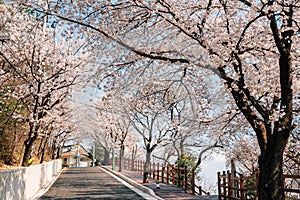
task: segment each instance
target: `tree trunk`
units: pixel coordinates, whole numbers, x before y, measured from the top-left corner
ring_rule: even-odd
[[[56,157],[54,158],[59,159],[60,156],[61,146],[59,145],[56,150]]]
[[[270,137],[265,151],[260,154],[259,161],[259,166],[260,172],[259,179],[258,194],[259,200],[284,200],[285,198],[284,190],[283,165],[283,154],[288,138],[286,134],[282,133],[273,133],[273,137]]]
[[[35,138],[34,137],[30,137],[32,138],[27,138],[29,139],[25,140],[24,144],[25,146],[24,153],[22,161],[22,166],[26,167],[30,165],[29,164],[28,162],[30,158],[30,156],[34,142],[35,142]]]
[[[30,123],[30,128],[29,132],[28,137],[24,142],[25,147],[24,152],[23,158],[22,161],[22,166],[27,167],[25,166],[29,166],[29,163],[30,155],[33,149],[33,146],[36,141],[38,137],[38,134],[39,126],[34,123]]]
[[[38,148],[36,149],[38,149],[37,153],[37,157],[40,159],[41,158],[42,150],[44,142],[44,139],[40,139],[39,142]]]
[[[56,142],[56,138],[55,137],[52,141],[51,146],[51,159],[54,160],[56,158],[57,154]]]
[[[43,163],[45,154],[46,148],[48,141],[46,138],[45,140],[42,147],[41,152],[40,163]]]
[[[105,165],[109,165],[110,152],[105,148],[104,149],[104,155],[103,164]]]
[[[135,171],[134,164],[135,166],[135,159],[137,151],[137,145],[135,145],[132,150],[131,159],[132,160],[131,163],[131,170],[134,171]]]
[[[123,141],[120,146],[119,157],[119,172],[122,172],[122,168],[123,166],[122,165],[124,153],[124,147],[125,149]]]
[[[150,164],[151,158],[151,150],[150,152],[147,148],[146,159],[146,161],[144,165],[143,179],[143,183],[148,183],[149,172],[150,166],[151,162]]]
[[[258,192],[259,200],[284,200],[283,182],[282,167],[282,160],[280,155],[273,155],[271,159],[271,156],[264,156],[260,157],[259,162],[260,170],[259,181]]]

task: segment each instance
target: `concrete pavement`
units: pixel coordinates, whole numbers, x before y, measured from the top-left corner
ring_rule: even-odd
[[[75,200],[80,199],[106,199],[115,200],[119,199],[130,200],[137,199],[135,200],[150,199],[147,197],[143,197],[130,189],[114,178],[102,169],[95,167],[88,167],[84,168],[69,168],[60,175],[60,176],[51,187],[44,195],[39,198],[43,200],[48,199],[63,200],[71,199]]]

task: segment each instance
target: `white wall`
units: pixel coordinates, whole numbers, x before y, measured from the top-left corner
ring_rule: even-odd
[[[24,200],[31,199],[42,187],[46,186],[57,173],[61,171],[62,167],[62,160],[58,159],[45,163],[24,168],[20,168],[11,170],[0,170],[0,196],[1,200]]]

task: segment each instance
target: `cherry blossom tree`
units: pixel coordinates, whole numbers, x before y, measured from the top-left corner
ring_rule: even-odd
[[[146,153],[146,157],[144,166],[144,170],[143,181],[144,183],[148,182],[148,175],[150,167],[151,161],[151,154],[160,144],[164,142],[169,131],[169,127],[162,118],[164,118],[163,114],[165,110],[160,107],[162,106],[159,102],[160,100],[152,96],[148,96],[147,94],[150,88],[148,88],[148,91],[144,91],[145,93],[138,97],[133,98],[130,107],[129,107],[127,116],[130,120],[132,126],[142,138],[143,143]]]
[[[25,147],[22,165],[27,167],[30,155],[33,151],[34,145],[38,138],[43,126],[50,123],[47,117],[52,110],[57,106],[63,103],[69,97],[70,91],[70,87],[75,84],[76,75],[77,69],[83,61],[75,54],[79,49],[79,44],[71,43],[70,39],[62,40],[58,40],[53,36],[54,30],[47,27],[44,21],[40,21],[34,16],[12,9],[13,16],[10,20],[7,32],[9,35],[9,39],[6,44],[1,45],[0,54],[1,58],[7,66],[9,73],[13,74],[17,81],[12,94],[16,99],[20,100],[27,111],[26,119],[29,123],[29,130],[24,143]]]
[[[40,132],[39,137],[44,140],[44,148],[42,148],[40,154],[42,155],[40,161],[41,164],[42,162],[47,149],[46,148],[46,144],[48,144],[48,153],[52,159],[58,159],[60,156],[62,148],[63,143],[68,139],[73,136],[74,131],[75,132],[74,128],[72,112],[73,110],[72,103],[69,101],[64,101],[64,103],[58,106],[51,110],[51,113],[48,114],[47,119],[48,117],[47,124],[50,127],[46,129],[44,127],[43,129],[45,133],[43,136]],[[49,119],[51,118],[52,120]]]
[[[130,146],[134,145],[135,141],[130,139],[129,135],[131,126],[129,121],[123,111],[124,104],[123,99],[117,91],[113,91],[117,93],[110,93],[108,92],[101,96],[100,101],[98,100],[95,105],[97,109],[97,115],[101,115],[100,116],[101,123],[105,125],[105,132],[109,134],[114,149],[114,145],[119,148],[119,171],[122,171],[122,166],[125,150],[126,144]]]
[[[242,0],[228,0],[220,1],[216,0],[196,1],[141,1],[96,2],[92,1],[57,1],[50,5],[46,10],[38,4],[33,7],[38,11],[56,16],[61,19],[76,23],[92,30],[94,34],[98,34],[112,40],[121,46],[126,47],[139,56],[176,64],[182,67],[182,72],[191,68],[207,69],[218,75],[223,81],[235,103],[255,132],[260,151],[259,161],[260,177],[260,182],[258,193],[259,199],[284,199],[282,168],[283,164],[283,153],[286,147],[291,132],[294,128],[293,123],[293,96],[299,89],[299,52],[297,47],[299,42],[299,1],[275,0],[262,1]]]
[[[176,86],[176,92],[173,93],[175,98],[173,99],[172,104],[168,109],[168,114],[173,125],[171,131],[169,138],[171,142],[167,145],[171,147],[170,151],[168,155],[169,159],[175,159],[177,160],[190,155],[194,156],[196,161],[193,167],[198,168],[207,153],[213,149],[223,147],[220,143],[220,135],[222,135],[222,130],[221,125],[225,123],[220,123],[220,118],[218,121],[217,117],[209,114],[213,110],[204,102],[212,100],[205,95],[199,95],[197,88],[201,88],[202,93],[205,89],[205,88],[198,85],[196,87],[194,81],[192,85],[185,84],[184,91],[179,90]],[[214,115],[216,115],[215,111]]]
[[[94,141],[101,150],[103,154],[101,162],[105,165],[109,165],[110,159],[110,154],[112,153],[113,145],[109,131],[109,126],[111,125],[110,121],[110,116],[105,113],[102,109],[102,104],[96,99],[91,102],[87,102],[75,103],[76,107],[73,111],[74,125],[75,133],[74,137],[82,137],[89,138]],[[76,96],[78,95],[73,95]]]

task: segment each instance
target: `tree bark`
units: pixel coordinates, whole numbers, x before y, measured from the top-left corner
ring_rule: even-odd
[[[269,141],[266,150],[262,152],[259,158],[259,167],[260,171],[259,178],[258,194],[259,200],[284,200],[285,198],[284,190],[283,165],[283,152],[285,148],[286,144],[288,140],[284,133],[274,133],[273,137],[269,139]]]
[[[135,170],[134,166],[135,168],[135,159],[137,151],[137,145],[135,145],[132,150],[131,159],[132,160],[131,165],[131,170],[134,171]]]
[[[45,139],[45,140],[42,147],[41,152],[40,163],[43,163],[45,154],[46,148],[48,141],[48,139]]]
[[[151,162],[150,164],[151,158],[151,153],[150,149],[147,149],[146,156],[146,161],[144,165],[143,179],[143,183],[148,183],[149,173],[150,166]]]
[[[124,147],[125,149],[124,142],[122,142],[120,146],[119,157],[119,172],[122,172],[122,168],[123,166],[122,165],[124,153]]]
[[[104,149],[104,155],[103,164],[105,165],[109,165],[109,161],[110,155],[109,157],[110,153],[105,147]]]
[[[56,157],[54,158],[58,159],[60,156],[61,147],[60,144],[57,148],[56,153]]]
[[[29,165],[28,160],[29,162],[31,152],[34,144],[36,142],[38,135],[39,126],[36,125],[35,126],[34,123],[30,124],[30,129],[28,137],[24,142],[25,147],[24,152],[23,158],[22,161],[22,167],[23,165],[25,167]]]
[[[32,149],[33,145],[35,141],[34,137],[30,138],[29,137],[26,141],[25,139],[24,146],[25,146],[24,153],[22,161],[22,166],[25,167],[29,166],[29,163],[28,162],[30,158],[30,156]]]

